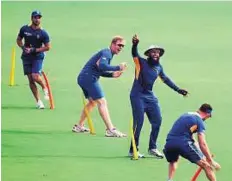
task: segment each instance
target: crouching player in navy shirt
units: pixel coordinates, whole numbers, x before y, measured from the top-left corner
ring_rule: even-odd
[[[212,181],[216,181],[216,177],[214,173],[213,169],[220,170],[220,165],[216,162],[213,159],[205,139],[205,128],[204,121],[211,117],[212,109],[211,105],[207,104],[202,104],[200,108],[195,112],[189,112],[182,115],[175,121],[173,126],[167,136],[166,143],[164,149],[164,153],[166,158],[169,163],[168,181],[173,181],[174,174],[177,167],[179,156],[181,156],[189,161],[198,165],[205,171],[208,180]],[[198,141],[199,146],[198,147],[193,137],[193,133],[197,133]]]

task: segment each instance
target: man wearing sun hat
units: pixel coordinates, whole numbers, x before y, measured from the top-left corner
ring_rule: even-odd
[[[204,121],[212,116],[212,105],[205,103],[200,106],[200,108],[195,112],[189,112],[182,115],[175,121],[172,127],[167,136],[166,143],[163,150],[166,158],[169,163],[168,181],[173,181],[174,174],[177,167],[179,156],[181,156],[193,163],[198,165],[205,171],[206,175],[210,181],[216,181],[216,177],[212,169],[220,170],[220,165],[216,162],[213,159],[205,139],[205,126]],[[195,140],[193,138],[193,133],[197,133],[199,147],[195,144]]]
[[[49,99],[48,92],[47,88],[41,77],[41,73],[43,65],[43,61],[45,57],[45,53],[43,52],[49,51],[50,47],[50,39],[48,34],[45,30],[40,27],[41,19],[42,15],[41,12],[36,10],[31,13],[31,24],[29,25],[25,25],[21,27],[17,37],[17,45],[22,49],[22,53],[21,57],[23,65],[24,75],[27,75],[29,83],[29,86],[34,96],[36,101],[36,105],[38,109],[43,109],[44,105],[40,98],[38,89],[37,88],[36,83],[40,85],[43,90],[45,99]],[[23,41],[24,38],[24,43]]]
[[[185,90],[180,88],[173,83],[169,77],[165,74],[162,66],[160,63],[160,59],[164,54],[165,50],[161,47],[156,45],[151,45],[143,54],[148,57],[146,59],[140,56],[137,50],[137,46],[139,42],[137,35],[135,35],[132,40],[132,54],[135,65],[135,76],[133,85],[131,90],[130,97],[133,116],[133,124],[134,134],[136,145],[138,151],[140,133],[143,125],[144,119],[144,112],[147,116],[151,125],[150,141],[149,142],[148,153],[156,157],[157,158],[162,159],[163,155],[157,148],[157,144],[156,144],[162,119],[157,97],[154,94],[152,90],[154,83],[159,76],[163,81],[166,84],[172,89],[182,95],[187,97],[188,92]],[[133,155],[132,143],[129,152],[129,156]],[[139,153],[139,157],[144,157],[143,155]]]

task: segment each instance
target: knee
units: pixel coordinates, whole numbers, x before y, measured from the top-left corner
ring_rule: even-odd
[[[106,106],[107,104],[107,102],[105,98],[103,98],[96,100],[96,101],[95,105],[97,103],[98,106]]]
[[[32,77],[28,78],[28,80],[30,85],[34,85],[35,83],[34,79]]]
[[[93,100],[91,98],[89,101],[90,106],[95,107],[97,103]]]
[[[35,73],[32,73],[32,77],[33,81],[37,81],[39,78],[39,74]]]
[[[161,117],[160,119],[156,119],[152,121],[151,122],[152,127],[157,129],[160,128],[162,121]]]

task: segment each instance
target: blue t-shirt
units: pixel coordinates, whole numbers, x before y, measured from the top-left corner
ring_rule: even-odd
[[[81,71],[79,75],[79,80],[87,82],[96,82],[101,77],[99,76],[108,77],[112,77],[112,72],[115,71],[119,71],[121,67],[117,66],[111,66],[111,61],[113,57],[113,55],[110,49],[108,48],[107,48],[100,50],[100,51],[93,55],[85,65]]]
[[[187,141],[193,141],[192,137],[193,133],[198,133],[205,132],[205,127],[204,122],[201,118],[199,114],[196,112],[188,112],[179,117],[175,122],[173,126],[168,134],[167,139],[166,141],[175,140],[182,141],[180,140]]]
[[[24,39],[24,46],[29,48],[31,47],[36,48],[40,48],[45,44],[50,42],[50,39],[48,33],[43,29],[33,29],[31,26],[25,25],[20,29],[18,36],[23,39]],[[27,54],[23,52],[21,57],[23,58],[21,59],[43,59],[44,57],[44,52],[33,53]]]
[[[164,83],[168,85],[171,88],[176,91],[179,89],[169,77],[164,73],[162,65],[158,62],[153,61],[152,60],[150,64],[148,60],[143,58],[139,55],[137,50],[137,46],[133,45],[132,48],[132,54],[135,64],[135,77],[131,91],[131,96],[136,96],[136,97],[142,94],[149,95],[153,96],[152,88],[157,78],[160,77]]]

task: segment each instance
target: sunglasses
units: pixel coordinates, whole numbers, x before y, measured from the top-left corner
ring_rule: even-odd
[[[124,45],[122,44],[116,44],[118,47],[122,47],[123,49]]]

